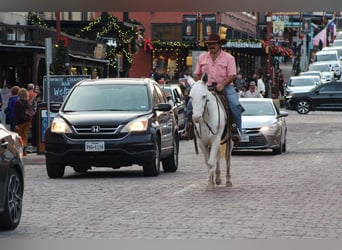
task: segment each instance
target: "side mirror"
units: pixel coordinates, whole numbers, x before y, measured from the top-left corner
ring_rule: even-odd
[[[62,105],[62,103],[56,102],[52,103],[50,103],[50,111],[56,113],[58,113]]]

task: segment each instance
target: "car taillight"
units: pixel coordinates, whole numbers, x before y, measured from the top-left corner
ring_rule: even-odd
[[[20,146],[24,146],[24,144],[23,140],[21,136],[18,136],[20,144],[22,145]]]

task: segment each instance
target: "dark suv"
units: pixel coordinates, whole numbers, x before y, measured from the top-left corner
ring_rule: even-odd
[[[340,80],[326,83],[318,86],[307,92],[299,93],[295,93],[291,95],[287,96],[286,103],[286,108],[292,110],[296,110],[300,114],[306,114],[314,110],[338,111],[342,111],[342,81]]]
[[[175,172],[178,167],[179,142],[178,129],[173,111],[158,83],[150,79],[120,78],[112,79],[106,79],[84,80],[78,83],[72,88],[62,105],[51,105],[58,113],[47,130],[44,137],[47,174],[51,178],[61,178],[64,174],[65,166],[70,165],[77,172],[84,172],[93,167],[105,167],[118,168],[135,164],[142,165],[144,176],[157,176],[160,171],[160,160],[165,172]]]

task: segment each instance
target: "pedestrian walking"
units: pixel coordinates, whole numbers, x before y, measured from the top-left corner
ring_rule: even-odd
[[[28,93],[27,89],[23,88],[20,88],[18,92],[18,96],[19,98],[16,102],[14,106],[14,131],[18,133],[21,137],[23,141],[24,150],[23,151],[24,155],[28,154],[27,153],[27,146],[28,142],[29,130],[31,126],[31,118],[29,114],[28,115],[29,106],[28,97]]]

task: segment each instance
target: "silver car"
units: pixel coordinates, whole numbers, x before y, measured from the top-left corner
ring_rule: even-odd
[[[271,98],[241,98],[240,102],[245,110],[242,114],[242,120],[241,141],[235,144],[233,150],[264,150],[271,149],[274,154],[281,154],[282,152],[286,152],[286,143],[287,127],[285,119],[288,114],[287,112],[279,110]]]

